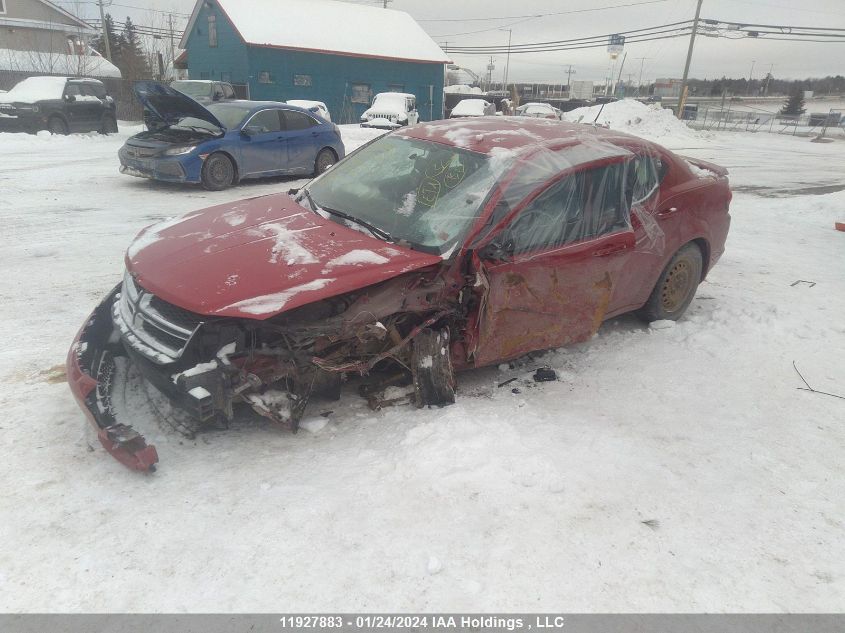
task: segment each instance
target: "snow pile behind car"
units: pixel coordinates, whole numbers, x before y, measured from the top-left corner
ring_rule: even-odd
[[[562,115],[564,121],[604,125],[612,129],[630,133],[643,137],[654,139],[670,137],[675,138],[700,138],[702,133],[691,129],[686,124],[675,117],[671,110],[663,108],[658,104],[647,105],[632,99],[625,99],[620,101],[587,107],[578,108]]]

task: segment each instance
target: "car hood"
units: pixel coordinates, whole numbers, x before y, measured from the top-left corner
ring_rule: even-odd
[[[206,108],[194,99],[166,85],[152,81],[137,81],[133,87],[134,93],[143,106],[147,109],[156,117],[168,125],[172,125],[186,117],[192,117],[206,121],[224,130],[225,126]]]
[[[298,205],[287,194],[274,194],[213,207],[168,220],[144,229],[129,247],[126,256],[127,269],[141,287],[170,303],[199,314],[264,319],[309,303],[362,288],[411,271],[439,263],[442,258],[385,242],[327,219]]]

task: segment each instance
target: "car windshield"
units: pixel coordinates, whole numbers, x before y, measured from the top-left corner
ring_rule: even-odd
[[[206,97],[210,98],[212,94],[212,84],[210,83],[197,81],[174,81],[171,85],[172,88],[192,97]]]
[[[421,250],[442,255],[449,253],[460,243],[483,207],[484,202],[498,177],[488,156],[447,145],[397,136],[386,136],[366,146],[339,163],[308,186],[308,192],[316,205],[328,211],[339,211],[367,223],[388,234],[393,241]]]
[[[240,106],[229,104],[212,104],[205,108],[214,115],[223,125],[228,130],[237,129],[244,121],[251,111],[251,108],[247,106]],[[210,122],[205,120],[193,117],[185,117],[170,127],[180,128],[203,129],[215,134],[219,133],[219,128]]]

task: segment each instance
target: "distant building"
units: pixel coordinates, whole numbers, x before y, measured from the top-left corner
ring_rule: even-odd
[[[317,100],[326,103],[334,121],[343,123],[356,122],[378,92],[402,92],[415,94],[421,121],[443,117],[443,93],[447,55],[407,13],[370,6],[325,0],[197,0],[180,45],[187,53],[187,67],[191,79],[215,79],[232,83],[241,96],[256,100],[283,100],[294,99]]]
[[[665,98],[679,98],[681,88],[682,80],[673,78],[659,78],[655,80],[653,95]]]
[[[50,75],[104,77],[120,77],[120,71],[90,47],[90,40],[98,33],[91,26],[61,7],[47,0],[0,0],[0,88],[6,89],[24,77],[31,75]]]

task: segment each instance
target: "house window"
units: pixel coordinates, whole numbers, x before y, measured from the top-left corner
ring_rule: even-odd
[[[208,43],[209,47],[217,47],[217,38],[216,15],[208,15]]]
[[[351,102],[354,103],[370,104],[372,95],[370,86],[369,84],[353,83],[351,86]]]
[[[405,92],[405,85],[403,84],[388,84],[387,87],[388,92],[392,92],[403,93]]]
[[[208,80],[209,78],[209,73],[207,72],[200,72],[200,79],[203,80]]]
[[[220,80],[224,82],[231,82],[231,73],[229,72],[221,71],[220,76]]]
[[[293,82],[294,86],[311,87],[312,85],[312,75],[303,75],[295,74],[293,77]]]
[[[260,71],[258,77],[258,82],[264,84],[268,84],[273,83],[271,73],[268,71]]]

